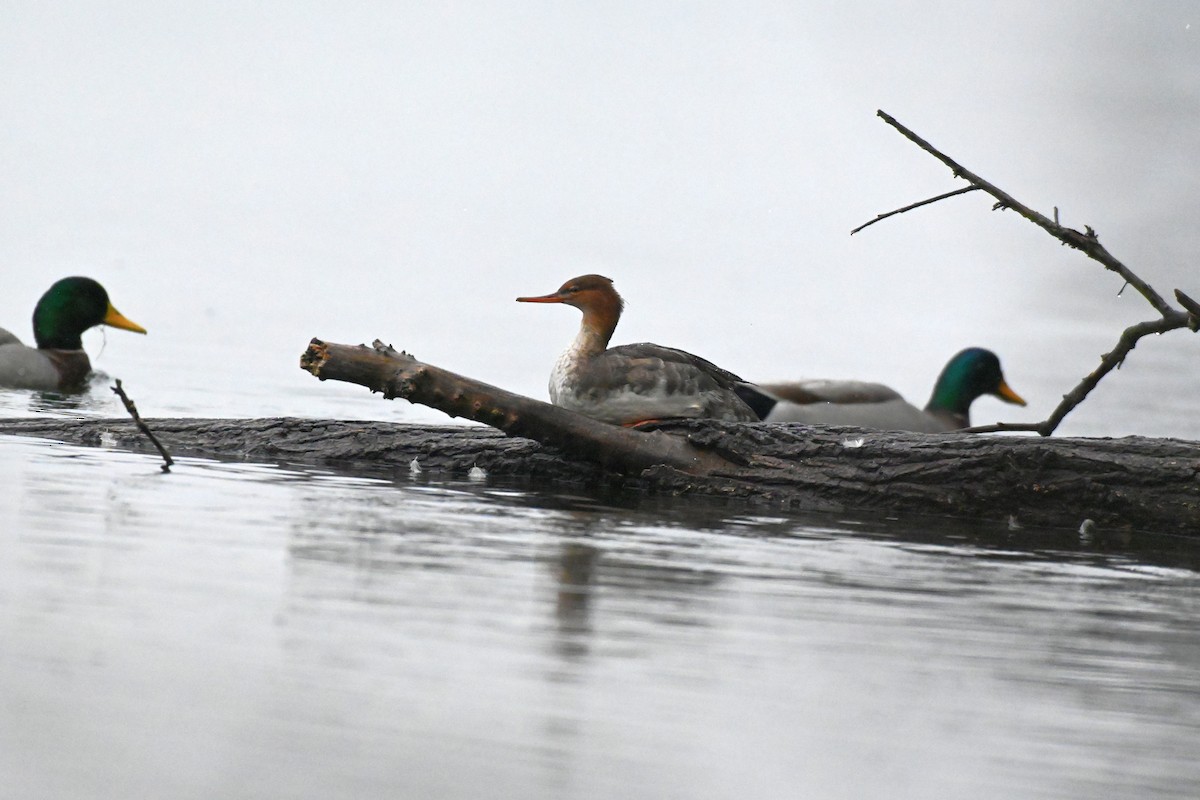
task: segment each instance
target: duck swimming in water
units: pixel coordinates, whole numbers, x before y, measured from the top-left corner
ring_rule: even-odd
[[[567,281],[556,292],[542,296],[517,298],[518,302],[567,304],[582,310],[583,318],[576,338],[555,364],[550,377],[549,391],[551,403],[606,422],[628,426],[656,420],[687,418],[706,418],[734,421],[758,421],[758,416],[733,390],[743,379],[699,357],[677,349],[644,343],[607,348],[623,309],[623,301],[610,279],[599,275],[586,275]]]
[[[104,288],[97,281],[84,277],[69,277],[58,281],[50,287],[37,303],[33,315],[33,325],[36,348],[25,345],[15,335],[0,328],[0,388],[63,391],[80,390],[92,371],[90,361],[82,345],[81,334],[89,328],[102,324],[144,334],[145,329],[126,318],[113,307]]]
[[[798,422],[827,425],[849,425],[886,430],[901,430],[923,432],[945,432],[970,426],[969,409],[974,400],[985,393],[1009,403],[1023,406],[1027,403],[1006,384],[997,355],[983,348],[968,348],[958,353],[946,364],[935,385],[931,398],[923,410],[911,405],[896,391],[882,384],[854,381],[812,380],[738,387],[737,391],[766,422]]]

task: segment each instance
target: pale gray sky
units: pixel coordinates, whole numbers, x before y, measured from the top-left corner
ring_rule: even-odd
[[[550,291],[571,276],[595,270],[614,278],[630,305],[615,341],[651,340],[695,351],[754,380],[813,375],[883,379],[921,402],[944,358],[969,343],[1000,351],[1013,383],[1037,387],[1029,418],[1039,417],[1130,321],[1149,316],[1149,307],[1128,294],[1116,301],[1116,280],[1011,214],[993,214],[982,194],[959,199],[847,235],[874,214],[956,187],[947,171],[874,117],[882,107],[979,173],[1049,214],[1057,204],[1065,223],[1095,226],[1110,249],[1165,292],[1179,284],[1199,294],[1196,157],[1200,146],[1200,3],[603,3],[266,3],[247,8],[218,4],[4,2],[0,30],[0,265],[9,281],[0,303],[0,323],[27,336],[30,305],[53,278],[73,272],[101,278],[123,311],[152,330],[147,340],[105,344],[108,369],[134,375],[195,357],[198,343],[243,346],[252,356],[205,366],[215,394],[318,389],[294,364],[310,335],[355,342],[380,336],[439,364],[541,397],[549,367],[578,324],[573,310],[518,306],[515,295]],[[159,376],[183,390],[186,375]],[[1176,349],[1194,359],[1196,341]]]

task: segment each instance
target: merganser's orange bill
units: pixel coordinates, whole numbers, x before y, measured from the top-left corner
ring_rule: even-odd
[[[125,317],[109,303],[106,315],[102,323],[113,327],[143,334],[148,333],[143,327]]]
[[[1007,385],[1008,384],[1002,379],[996,391],[997,396],[1006,402],[1022,406],[1027,406],[1026,401]]]
[[[548,295],[531,297],[520,297],[516,298],[516,302],[539,303],[559,303],[564,302],[564,298],[562,294],[556,292]]]

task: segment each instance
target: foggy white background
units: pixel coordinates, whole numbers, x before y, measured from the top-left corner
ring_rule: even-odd
[[[963,185],[874,116],[881,107],[986,179],[1069,225],[1095,227],[1104,245],[1167,296],[1177,286],[1199,297],[1200,2],[819,3],[334,3],[200,4],[3,2],[0,6],[0,270],[0,324],[28,339],[32,305],[53,279],[88,274],[106,284],[118,309],[151,330],[145,339],[114,330],[85,338],[97,367],[124,379],[147,416],[293,414],[438,420],[438,414],[372,398],[359,387],[319,383],[295,366],[310,336],[353,343],[381,337],[433,363],[540,398],[552,363],[578,326],[574,309],[517,305],[515,296],[548,292],[573,275],[596,271],[613,278],[629,305],[613,343],[653,341],[693,351],[749,378],[854,377],[885,381],[921,405],[946,357],[967,344],[992,347],[1031,408],[1017,410],[986,399],[976,405],[976,421],[1041,419],[1129,323],[1154,316],[1147,304],[1107,272],[977,192],[887,221],[851,238],[849,230],[879,213]],[[1194,416],[1200,339],[1178,331],[1146,343],[1061,430],[1067,433],[1200,436]]]

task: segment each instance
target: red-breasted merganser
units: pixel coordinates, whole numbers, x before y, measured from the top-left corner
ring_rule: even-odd
[[[906,402],[898,392],[882,384],[855,381],[813,380],[739,387],[738,392],[766,422],[798,422],[827,425],[850,425],[887,430],[901,430],[923,432],[945,432],[970,426],[969,409],[974,400],[984,394],[993,395],[1008,403],[1024,406],[1026,402],[1006,384],[997,355],[983,348],[968,348],[955,355],[946,365],[938,379],[928,404],[923,411]]]
[[[733,390],[743,379],[707,361],[684,351],[648,343],[632,344],[606,349],[620,317],[624,305],[611,280],[599,275],[585,275],[566,282],[554,294],[517,298],[517,302],[562,303],[581,309],[584,317],[577,337],[555,364],[550,377],[549,390],[551,403],[606,422],[628,426],[650,421],[676,418],[706,418],[735,421],[758,421],[758,417]]]

